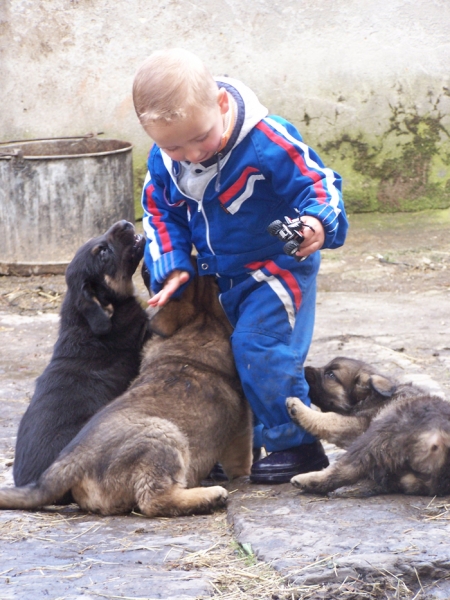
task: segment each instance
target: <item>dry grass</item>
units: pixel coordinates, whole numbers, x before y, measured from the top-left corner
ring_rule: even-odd
[[[233,540],[230,535],[222,535],[218,542],[205,550],[195,552],[187,554],[178,560],[169,562],[168,568],[187,570],[206,570],[212,577],[211,584],[214,590],[213,597],[225,600],[261,600],[266,598],[284,600],[311,598],[313,593],[321,586],[300,586],[289,583],[276,571],[269,564],[258,561],[249,544],[241,545]],[[223,515],[220,520],[216,519],[216,526],[220,529],[226,530],[226,515]]]
[[[204,550],[185,554],[177,560],[167,560],[167,568],[174,569],[206,571],[213,587],[212,598],[224,600],[360,600],[365,599],[379,600],[386,599],[409,600],[419,600],[426,597],[424,589],[416,571],[417,583],[413,586],[408,586],[401,576],[382,569],[378,570],[378,575],[372,576],[366,581],[360,578],[347,576],[343,582],[332,584],[328,583],[312,585],[295,584],[273,568],[270,563],[265,563],[258,560],[249,544],[239,544],[234,540],[226,522],[226,514],[215,518],[215,526],[218,530],[218,542]],[[323,560],[333,560],[332,556]],[[197,600],[207,600],[205,596]]]
[[[450,521],[450,504],[445,502],[444,500],[438,499],[434,497],[425,508],[412,505],[411,506],[420,512],[419,516],[420,520],[429,521]]]
[[[0,306],[3,305],[7,309],[36,310],[59,310],[63,296],[62,292],[51,290],[46,290],[41,286],[36,286],[33,290],[21,285],[8,292],[0,294]]]
[[[81,563],[74,558],[59,566],[40,564],[35,565],[32,570],[47,576],[57,576],[60,580],[75,581],[83,577],[92,565],[89,555],[93,551],[103,554],[120,551],[125,552],[140,549],[153,550],[151,533],[173,535],[173,549],[168,549],[163,565],[156,568],[179,571],[196,571],[207,577],[211,584],[211,596],[202,596],[197,600],[205,600],[210,597],[223,600],[379,600],[383,599],[416,600],[427,597],[427,587],[423,585],[416,570],[416,581],[405,582],[402,575],[382,569],[376,570],[366,579],[348,576],[343,582],[308,585],[293,582],[285,577],[270,564],[258,560],[249,544],[238,544],[228,523],[226,511],[202,518],[202,527],[213,533],[214,544],[203,550],[191,551],[175,544],[177,536],[192,532],[193,523],[200,518],[140,520],[138,527],[126,532],[122,531],[101,541],[95,534],[103,527],[110,528],[109,518],[90,516],[80,513],[73,507],[30,513],[17,513],[14,517],[0,522],[0,538],[3,543],[12,543],[31,538],[60,547],[75,547],[78,557],[87,552],[86,562]],[[425,506],[416,506],[418,520],[448,520],[450,516],[450,505],[434,498]],[[250,496],[265,497],[270,491],[256,490]],[[92,562],[102,562],[106,568],[111,568],[111,563],[96,557]],[[9,573],[0,569],[0,577],[7,578]],[[333,563],[334,556],[323,559]],[[415,552],[413,547],[403,550],[407,552]]]
[[[244,548],[234,543],[228,547],[218,544],[204,551],[190,554],[173,564],[173,568],[192,569],[207,569],[213,576],[212,585],[214,589],[213,598],[224,600],[330,600],[388,599],[411,600],[420,598],[422,588],[418,592],[413,592],[399,576],[384,570],[379,571],[379,581],[364,581],[360,578],[348,577],[341,583],[316,585],[301,585],[290,582],[268,564],[258,561],[249,548]]]

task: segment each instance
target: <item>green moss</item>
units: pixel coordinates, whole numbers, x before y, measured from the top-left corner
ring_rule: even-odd
[[[443,124],[445,116],[438,111],[439,97],[433,99],[432,108],[428,113],[420,115],[415,107],[391,106],[391,114],[384,133],[376,138],[366,131],[346,133],[338,139],[324,143],[313,143],[326,163],[342,175],[344,182],[344,196],[347,212],[352,213],[378,212],[385,213],[422,211],[428,209],[444,209],[450,207],[450,134]],[[141,196],[143,183],[147,172],[147,155],[134,153],[133,160],[135,213],[137,221],[142,218]],[[303,121],[307,127],[312,118],[305,114]]]
[[[395,218],[390,214],[385,213],[369,214],[352,214],[349,219],[351,228],[353,225],[360,230],[371,232],[375,230],[390,231],[401,231],[418,232],[423,229],[427,230],[428,232],[441,231],[446,224],[450,225],[450,208],[446,209],[438,210],[429,209],[416,212],[400,212],[395,214]]]
[[[143,211],[141,203],[142,190],[144,181],[147,173],[147,155],[137,155],[133,154],[133,178],[134,198],[134,202],[136,221],[142,220]]]
[[[446,208],[450,206],[450,135],[442,123],[444,116],[436,109],[425,115],[419,115],[415,109],[406,109],[401,106],[391,107],[389,126],[384,134],[370,141],[366,133],[346,134],[339,139],[322,145],[318,144],[320,152],[328,163],[344,177],[344,194],[347,210],[351,212],[367,212],[378,211],[382,212],[415,211],[434,208]]]

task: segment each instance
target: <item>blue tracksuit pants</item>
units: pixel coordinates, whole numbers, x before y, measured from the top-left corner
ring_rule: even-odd
[[[306,404],[310,405],[309,388],[304,376],[304,364],[311,342],[314,324],[316,293],[316,278],[320,263],[320,253],[316,252],[302,262],[293,264],[292,258],[283,255],[274,260],[249,265],[254,271],[240,280],[219,277],[218,281],[221,292],[220,301],[234,329],[231,340],[236,364],[245,394],[255,414],[254,447],[264,446],[269,452],[282,450],[314,441],[314,437],[292,422],[285,407],[286,397],[297,396]]]

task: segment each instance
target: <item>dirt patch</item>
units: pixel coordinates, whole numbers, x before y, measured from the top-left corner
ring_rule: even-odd
[[[388,292],[401,293],[436,290],[450,290],[450,209],[411,214],[401,213],[392,215],[378,214],[359,214],[350,216],[350,227],[346,244],[341,248],[322,252],[322,264],[318,280],[318,290],[340,292]],[[25,315],[37,312],[58,312],[65,290],[64,275],[33,275],[28,277],[0,276],[0,310],[6,310]],[[144,299],[147,295],[138,273],[135,277],[135,285]]]
[[[346,243],[342,248],[324,251],[322,265],[319,275],[319,291],[366,292],[383,292],[406,293],[411,292],[450,289],[450,239],[448,233],[450,226],[450,210],[444,210],[410,214],[404,213],[390,215],[380,214],[362,214],[350,216],[350,228]]]

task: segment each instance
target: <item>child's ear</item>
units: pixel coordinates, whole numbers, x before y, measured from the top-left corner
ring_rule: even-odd
[[[229,108],[229,104],[228,95],[225,89],[226,88],[220,88],[218,94],[218,102],[221,114],[225,114],[228,112]]]

